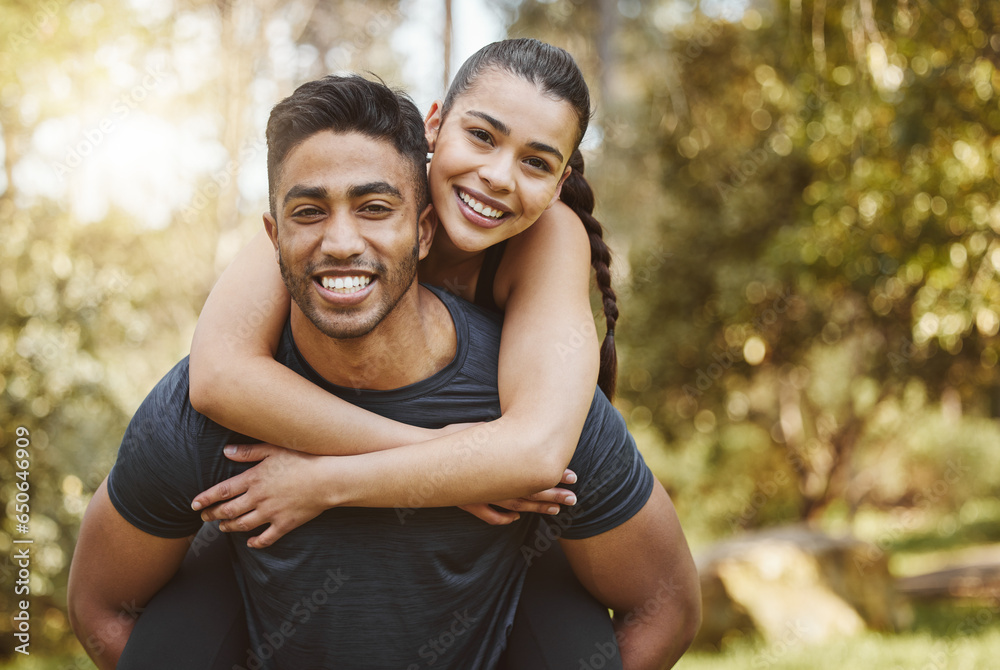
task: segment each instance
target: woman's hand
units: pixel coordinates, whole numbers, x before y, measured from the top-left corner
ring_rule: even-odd
[[[520,519],[520,512],[529,512],[553,515],[558,514],[561,509],[560,505],[575,505],[576,497],[572,491],[558,487],[554,487],[524,498],[512,499],[490,503],[480,503],[458,506],[463,510],[492,525],[505,525]],[[578,479],[573,471],[566,469],[560,483],[573,484]],[[504,508],[511,511],[501,511],[494,509],[491,505]]]
[[[239,462],[261,462],[244,472],[226,480],[197,495],[192,504],[194,510],[203,510],[201,516],[204,521],[221,520],[220,530],[227,532],[246,532],[265,524],[271,524],[263,533],[248,540],[247,545],[252,548],[263,548],[269,546],[287,533],[314,518],[329,507],[326,494],[332,486],[328,478],[322,477],[318,463],[329,458],[290,450],[270,444],[230,445],[225,448],[226,457]]]

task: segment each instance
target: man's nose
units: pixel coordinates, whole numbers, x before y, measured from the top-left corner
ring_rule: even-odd
[[[357,219],[346,212],[332,214],[325,224],[321,249],[323,253],[334,258],[345,259],[362,254],[367,246]]]

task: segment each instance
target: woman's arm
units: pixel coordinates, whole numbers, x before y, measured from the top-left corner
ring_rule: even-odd
[[[505,312],[500,351],[498,384],[502,416],[525,443],[527,467],[541,467],[551,481],[557,481],[573,456],[596,389],[599,365],[599,345],[590,299],[591,255],[589,238],[579,217],[568,207],[557,201],[535,224],[510,240],[497,274],[494,292],[497,303]]]
[[[503,416],[480,426],[386,452],[372,453],[329,465],[329,484],[321,493],[325,504],[401,508],[446,506],[529,495],[558,484],[573,454],[596,388],[598,360],[596,331],[589,303],[590,259],[589,240],[578,217],[559,202],[533,226],[510,241],[498,274],[495,292],[498,302],[507,308],[500,353],[499,388]],[[267,478],[250,475],[251,470],[196,497],[199,509],[244,493],[219,511],[206,511],[207,518],[239,518],[265,503],[272,514],[277,497],[267,490]],[[253,514],[253,527],[272,520]],[[282,533],[296,526],[282,524]]]
[[[427,439],[438,432],[396,422],[360,408],[333,396],[273,359],[289,310],[290,300],[275,259],[275,250],[264,231],[258,234],[224,272],[213,289],[198,320],[190,356],[190,400],[195,409],[220,424],[245,435],[307,453],[345,455],[390,448]]]

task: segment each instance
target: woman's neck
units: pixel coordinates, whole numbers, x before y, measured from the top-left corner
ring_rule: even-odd
[[[477,251],[471,252],[460,249],[453,243],[443,226],[439,223],[436,230],[434,240],[427,255],[420,263],[418,270],[418,276],[421,281],[443,288],[469,301],[474,301],[476,285],[485,256],[485,251]]]

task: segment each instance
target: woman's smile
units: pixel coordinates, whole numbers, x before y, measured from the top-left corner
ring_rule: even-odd
[[[484,72],[458,99],[442,120],[440,105],[436,103],[426,119],[433,153],[429,171],[430,190],[440,222],[455,245],[465,251],[481,251],[520,232],[535,222],[556,199],[567,169],[566,162],[577,140],[578,122],[574,108],[568,102],[547,96],[533,83],[497,70]]]

